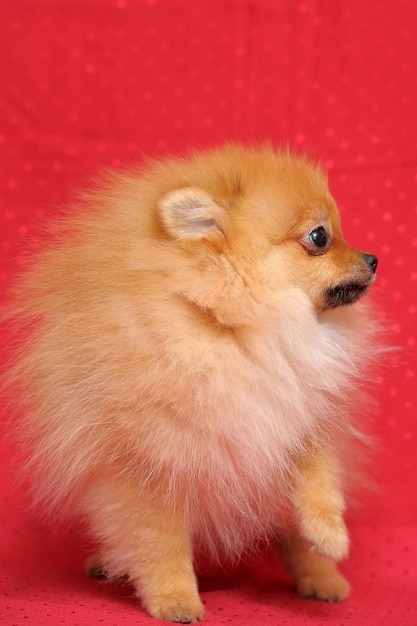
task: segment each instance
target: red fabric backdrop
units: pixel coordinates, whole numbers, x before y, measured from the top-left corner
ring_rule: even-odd
[[[417,625],[416,385],[417,297],[417,117],[416,113],[417,3],[412,0],[319,0],[4,0],[0,6],[0,163],[1,167],[0,206],[1,292],[6,289],[37,222],[46,218],[101,165],[119,165],[148,154],[182,151],[189,147],[204,147],[232,139],[248,142],[267,139],[308,149],[321,157],[329,170],[331,188],[340,205],[347,240],[378,255],[380,262],[375,295],[389,323],[391,341],[402,348],[378,379],[374,420],[380,453],[372,469],[382,487],[382,495],[371,500],[362,514],[352,514],[352,555],[343,568],[353,585],[353,596],[342,605],[325,605],[295,598],[289,578],[271,560],[249,565],[230,575],[216,573],[201,577],[202,596],[207,608],[206,624],[346,624]],[[13,486],[12,448],[3,435],[0,445],[0,622],[7,624],[151,624],[151,620],[133,603],[130,587],[101,584],[84,576],[81,565],[88,547],[75,531],[52,531],[30,511],[24,489]]]

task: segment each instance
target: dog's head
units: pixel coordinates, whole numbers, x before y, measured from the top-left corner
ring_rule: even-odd
[[[254,302],[272,302],[275,294],[283,294],[285,290],[302,290],[317,311],[353,304],[365,293],[375,278],[377,259],[374,255],[349,247],[345,242],[342,234],[338,209],[329,191],[325,174],[321,168],[305,158],[268,149],[249,150],[236,146],[193,157],[190,161],[175,162],[166,183],[172,189],[165,192],[159,202],[158,216],[163,234],[181,253],[197,273],[188,285],[184,277],[184,295],[197,304],[216,313],[216,292],[218,301],[229,299],[243,312],[250,309],[248,292]],[[227,314],[219,314],[224,320],[227,324]]]

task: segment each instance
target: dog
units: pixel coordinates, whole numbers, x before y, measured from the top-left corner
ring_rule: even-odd
[[[327,601],[342,601],[351,589],[335,563],[349,555],[349,537],[344,518],[355,448],[361,436],[352,410],[375,351],[375,319],[365,301],[358,302],[376,279],[377,256],[348,247],[343,238],[339,214],[322,167],[307,157],[266,146],[252,148],[231,143],[208,151],[158,160],[121,172],[106,172],[54,227],[54,235],[35,256],[15,285],[10,314],[20,320],[22,345],[11,376],[18,385],[23,413],[22,436],[31,451],[28,465],[33,478],[35,502],[41,502],[46,511],[83,520],[100,549],[86,565],[91,575],[128,576],[143,607],[153,617],[181,623],[199,622],[204,614],[193,563],[201,552],[218,561],[243,555],[260,541],[275,541],[300,595]]]

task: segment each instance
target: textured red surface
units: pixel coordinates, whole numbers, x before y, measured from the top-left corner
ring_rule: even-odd
[[[352,513],[352,555],[343,568],[354,586],[351,598],[338,606],[297,599],[287,575],[271,559],[249,565],[230,575],[214,573],[201,576],[202,596],[207,608],[206,624],[256,624],[417,625],[416,385],[417,297],[417,182],[416,47],[417,5],[413,0],[388,1],[242,0],[14,0],[0,5],[0,161],[2,182],[0,186],[0,281],[2,293],[21,262],[21,254],[38,221],[54,214],[55,207],[68,199],[70,190],[80,185],[101,165],[117,166],[149,154],[181,151],[189,147],[203,147],[231,139],[246,141],[270,139],[279,144],[288,142],[320,156],[329,169],[331,187],[342,211],[345,235],[352,244],[377,254],[380,259],[375,295],[389,323],[391,341],[402,348],[377,380],[374,420],[380,452],[372,470],[382,486],[382,496],[372,498],[361,515]],[[23,488],[13,486],[12,449],[3,437],[0,444],[0,622],[7,624],[153,624],[135,604],[129,586],[99,583],[85,577],[81,566],[89,545],[74,532],[53,531],[30,513]]]

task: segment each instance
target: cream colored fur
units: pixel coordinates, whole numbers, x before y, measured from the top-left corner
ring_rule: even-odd
[[[39,254],[16,288],[15,313],[30,322],[27,339],[13,375],[22,387],[21,396],[28,416],[22,429],[30,444],[35,496],[49,511],[84,517],[101,548],[103,567],[109,575],[129,575],[146,609],[154,616],[181,622],[201,620],[203,613],[192,565],[193,556],[200,549],[219,559],[239,555],[276,533],[291,537],[284,559],[297,581],[300,593],[330,600],[345,598],[349,584],[318,553],[337,559],[347,556],[349,539],[343,520],[345,484],[349,483],[349,453],[358,436],[350,411],[374,350],[372,326],[361,303],[329,310],[324,299],[325,290],[352,279],[372,281],[361,253],[348,247],[342,237],[337,209],[321,169],[304,158],[266,148],[252,150],[232,145],[211,152],[151,164],[146,170],[106,175],[95,192],[85,196],[58,228],[56,242]],[[331,234],[331,246],[321,257],[311,253],[308,232],[323,223]],[[313,584],[304,571],[311,565]],[[318,554],[308,557],[311,545]]]

